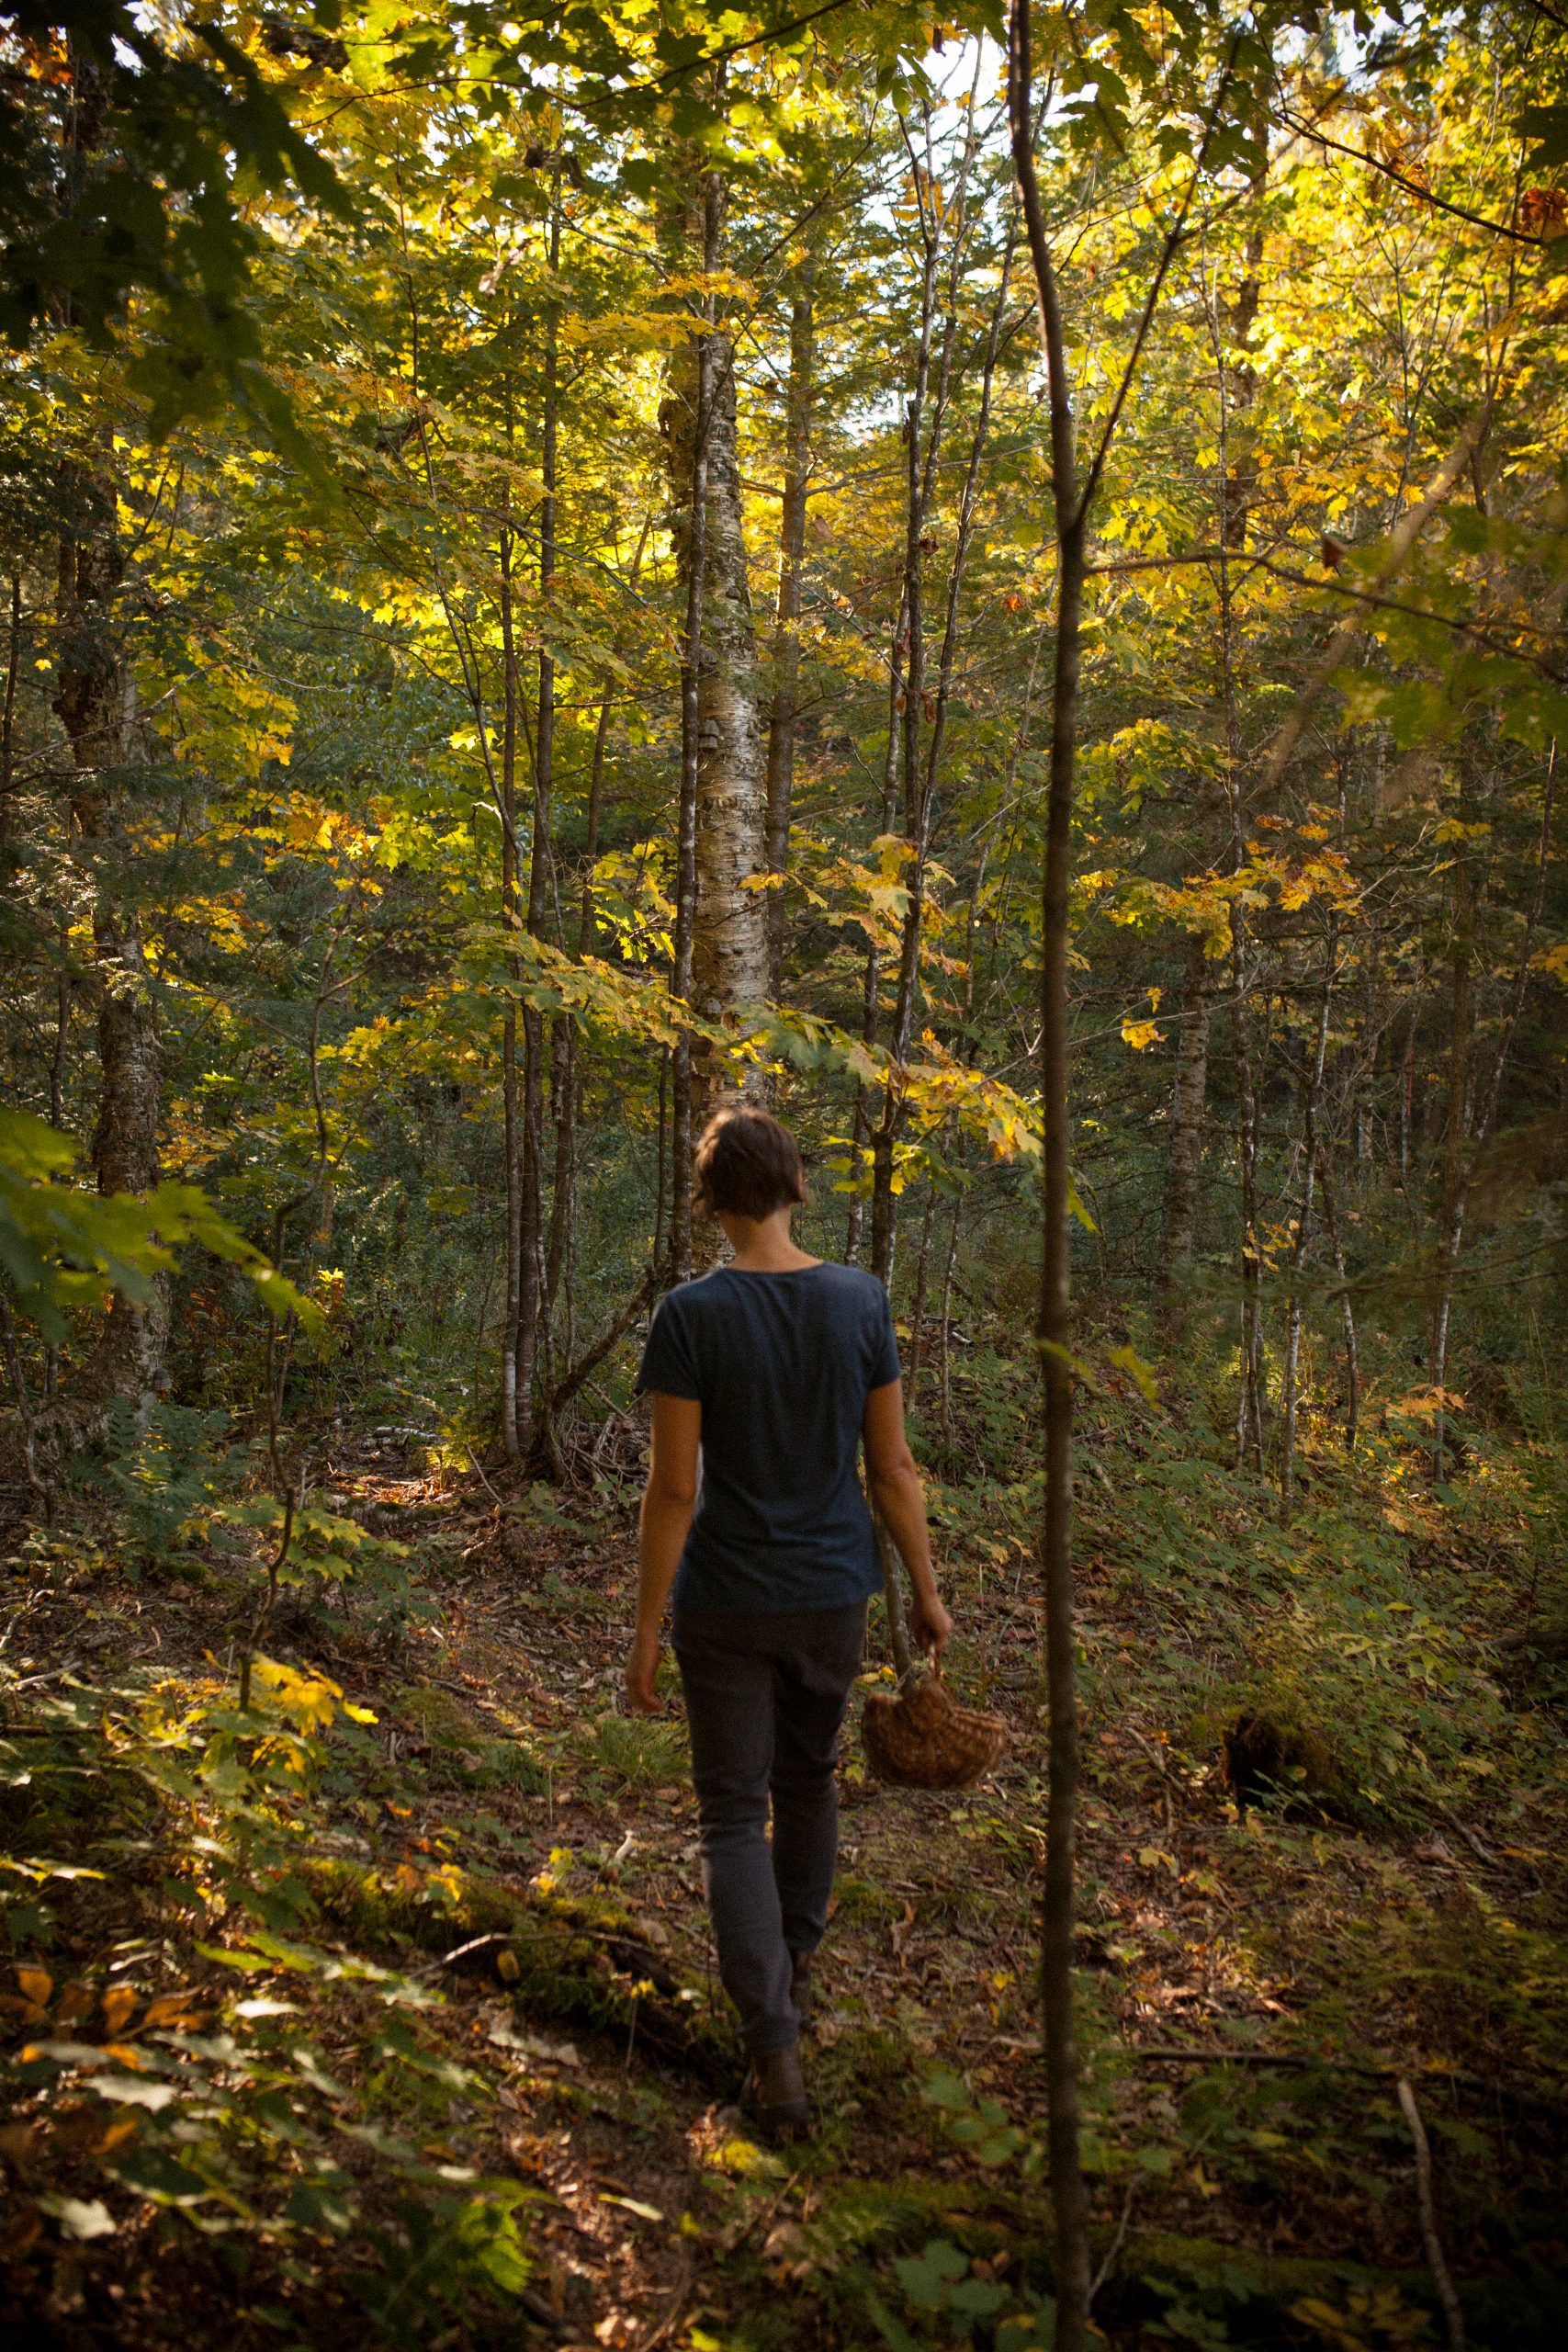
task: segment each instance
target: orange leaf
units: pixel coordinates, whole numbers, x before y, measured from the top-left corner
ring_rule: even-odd
[[[199,2013],[192,2007],[189,1994],[177,1993],[159,1997],[150,2004],[142,2020],[143,2030],[164,2026],[199,2022]]]
[[[21,1991],[29,2002],[40,2006],[48,2004],[52,1989],[52,1978],[47,1971],[28,1966],[18,1966],[16,1971],[17,1982]]]
[[[62,2022],[73,2022],[88,2015],[94,2006],[95,1996],[90,1986],[73,1983],[66,1985],[62,1994],[57,2013]]]
[[[136,2006],[138,1997],[136,1991],[129,1985],[118,1985],[109,1989],[103,1996],[103,2011],[106,2023],[110,2033],[117,2033],[123,2028]]]

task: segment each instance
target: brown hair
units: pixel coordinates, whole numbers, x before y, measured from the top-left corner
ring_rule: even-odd
[[[760,1219],[805,1199],[804,1170],[798,1148],[792,1133],[767,1113],[747,1108],[720,1111],[709,1121],[696,1147],[693,1166],[698,1204],[705,1210]]]

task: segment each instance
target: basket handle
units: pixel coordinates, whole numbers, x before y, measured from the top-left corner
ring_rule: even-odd
[[[920,1653],[911,1657],[908,1670],[898,1679],[897,1687],[900,1696],[912,1690],[925,1679],[933,1679],[940,1685],[944,1683],[940,1657]]]

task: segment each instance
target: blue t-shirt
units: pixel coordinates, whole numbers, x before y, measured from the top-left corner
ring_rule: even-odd
[[[675,1605],[690,1611],[779,1612],[849,1606],[881,1589],[873,1522],[856,1469],[859,1440],[867,1395],[900,1376],[888,1297],[877,1277],[863,1270],[824,1263],[776,1273],[722,1267],[666,1295],[654,1316],[638,1377],[638,1388],[697,1401],[703,1406],[700,1490],[674,1589]]]

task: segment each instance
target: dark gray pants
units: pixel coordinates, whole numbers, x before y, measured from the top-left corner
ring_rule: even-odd
[[[776,1613],[676,1612],[672,1639],[685,1697],[699,1815],[704,1881],[723,1983],[739,2010],[743,2041],[753,2057],[790,2048],[798,2039],[798,2019],[790,1999],[793,1954],[814,1951],[824,1934],[837,1858],[836,1748],[850,1691],[863,1657],[867,1606],[862,1602],[831,1610]],[[773,1821],[771,1854],[767,1837],[770,1796]]]

